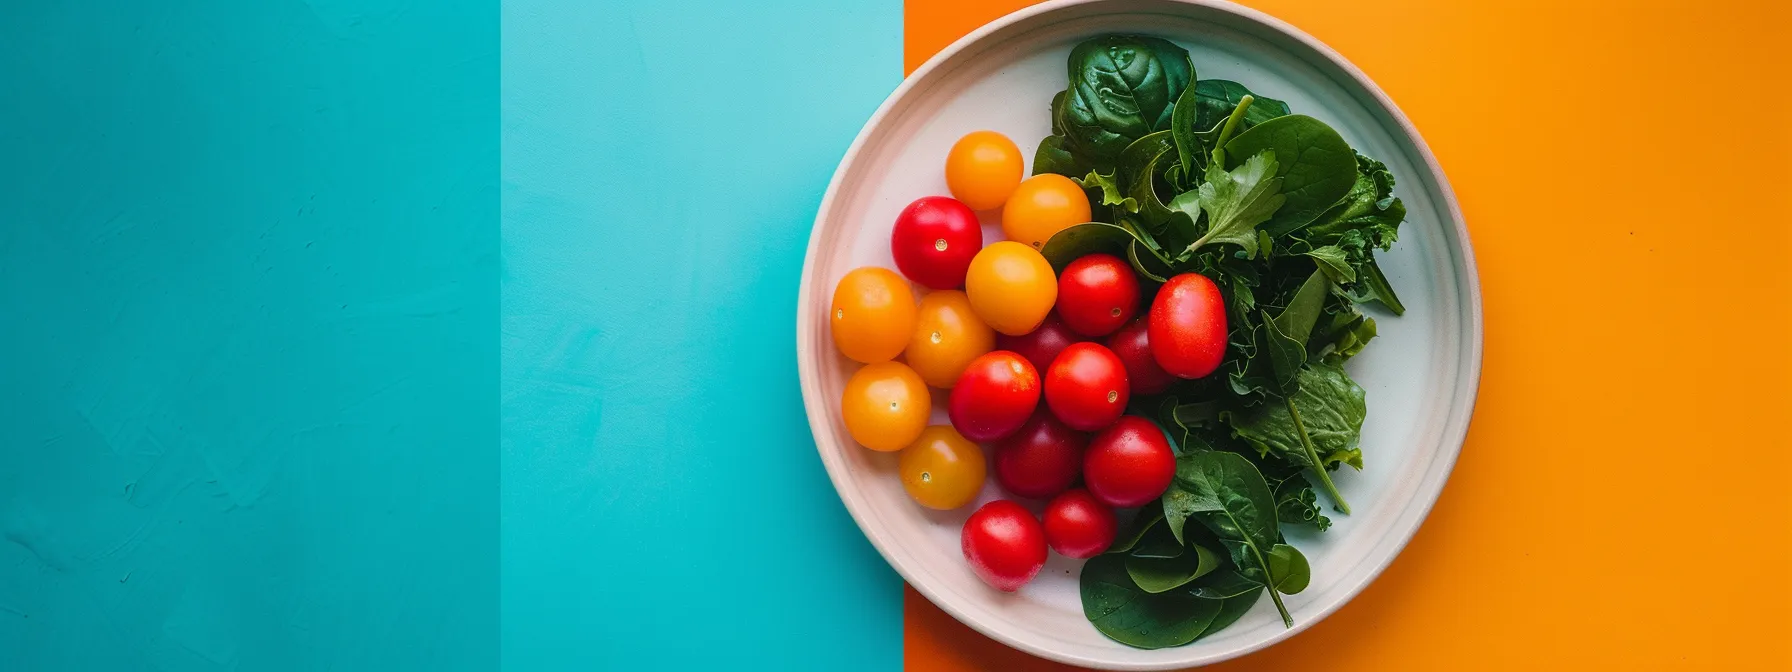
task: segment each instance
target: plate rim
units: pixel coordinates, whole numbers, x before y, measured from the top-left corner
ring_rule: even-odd
[[[1462,393],[1447,411],[1439,460],[1443,470],[1435,486],[1419,493],[1418,501],[1405,509],[1420,514],[1391,531],[1399,533],[1395,550],[1338,598],[1311,617],[1262,641],[1182,661],[1115,663],[1047,649],[1014,637],[973,614],[965,613],[952,600],[941,600],[928,582],[913,580],[919,568],[911,568],[866,528],[866,502],[849,498],[843,485],[846,468],[828,425],[827,401],[820,392],[820,353],[811,348],[808,337],[815,324],[813,268],[820,248],[824,222],[832,216],[846,174],[871,136],[907,93],[957,54],[1002,29],[1038,15],[1082,5],[1125,4],[1127,0],[1049,0],[1004,15],[973,30],[933,55],[898,85],[865,122],[835,168],[811,226],[797,299],[796,344],[799,379],[808,424],[832,486],[861,533],[905,582],[958,621],[1003,644],[1049,660],[1095,668],[1125,670],[1161,670],[1216,663],[1256,652],[1291,638],[1334,613],[1355,598],[1399,557],[1435,506],[1460,457],[1478,397],[1484,353],[1483,301],[1478,269],[1466,222],[1452,187],[1439,162],[1412,122],[1374,81],[1336,50],[1296,27],[1269,14],[1225,0],[1155,0],[1221,12],[1289,38],[1314,51],[1352,80],[1395,124],[1431,176],[1456,238],[1443,248],[1460,256],[1467,322],[1457,386]]]

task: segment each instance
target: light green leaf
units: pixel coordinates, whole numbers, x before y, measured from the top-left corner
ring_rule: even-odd
[[[1324,270],[1333,283],[1343,284],[1356,281],[1357,276],[1355,269],[1351,267],[1346,252],[1333,244],[1312,249],[1304,254],[1313,258],[1320,269]]]
[[[1187,248],[1192,252],[1207,244],[1222,243],[1236,244],[1243,248],[1247,258],[1255,258],[1258,248],[1258,238],[1255,227],[1273,216],[1285,199],[1280,193],[1281,179],[1274,176],[1278,166],[1273,152],[1266,151],[1250,157],[1234,170],[1228,171],[1211,164],[1206,173],[1206,181],[1195,192],[1186,192],[1173,199],[1167,207],[1197,221],[1200,213],[1206,213],[1207,227],[1205,233]]]

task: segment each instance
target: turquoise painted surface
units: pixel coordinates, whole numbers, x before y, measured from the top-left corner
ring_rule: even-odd
[[[901,583],[848,518],[821,468],[801,407],[794,355],[795,297],[808,231],[833,168],[862,124],[901,79],[901,0],[646,3],[510,0],[503,12],[503,658],[506,669],[897,669],[901,663]]]
[[[0,10],[0,450],[0,670],[490,670],[497,665],[497,54],[497,6],[488,2],[186,1],[168,3],[8,2]]]

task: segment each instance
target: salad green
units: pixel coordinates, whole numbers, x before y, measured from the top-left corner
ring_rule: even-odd
[[[1333,127],[1234,81],[1198,78],[1189,52],[1169,41],[1147,36],[1109,35],[1079,43],[1069,55],[1067,86],[1050,101],[1052,132],[1036,149],[1033,173],[1062,173],[1088,190],[1095,221],[1062,230],[1043,245],[1042,254],[1059,271],[1081,256],[1102,251],[1126,258],[1143,279],[1147,295],[1172,275],[1197,272],[1214,281],[1226,301],[1228,347],[1222,368],[1207,378],[1183,381],[1163,394],[1132,398],[1132,412],[1153,418],[1168,431],[1178,453],[1175,479],[1160,500],[1142,510],[1107,553],[1086,563],[1080,580],[1085,616],[1107,637],[1141,649],[1183,645],[1231,625],[1267,593],[1287,627],[1294,623],[1281,598],[1305,590],[1313,573],[1307,559],[1282,533],[1292,527],[1323,533],[1333,525],[1321,503],[1346,516],[1350,510],[1331,474],[1342,467],[1364,468],[1360,432],[1367,410],[1364,391],[1342,367],[1377,335],[1376,321],[1364,309],[1374,304],[1397,316],[1406,310],[1374,258],[1389,249],[1406,214],[1387,166],[1354,150]]]

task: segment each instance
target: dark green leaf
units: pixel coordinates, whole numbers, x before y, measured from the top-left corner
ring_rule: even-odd
[[[1219,567],[1221,560],[1213,551],[1202,546],[1189,546],[1189,552],[1169,558],[1146,557],[1135,554],[1129,556],[1126,563],[1127,572],[1141,590],[1150,593],[1160,593],[1180,587],[1201,576],[1211,572]]]
[[[1316,496],[1310,484],[1303,478],[1297,475],[1281,482],[1274,487],[1278,520],[1283,524],[1312,525],[1320,531],[1328,530],[1331,521],[1325,516],[1316,502]]]
[[[1347,231],[1364,231],[1366,243],[1370,246],[1385,249],[1393,242],[1397,234],[1397,228],[1405,217],[1405,207],[1398,198],[1393,197],[1394,178],[1382,163],[1360,154],[1355,154],[1356,174],[1351,187],[1344,196],[1311,222],[1300,228],[1299,235],[1316,245],[1335,244]],[[1288,232],[1272,227],[1267,227],[1277,236]]]
[[[1228,117],[1245,95],[1253,95],[1254,101],[1241,122],[1241,131],[1274,118],[1290,114],[1290,108],[1285,102],[1255,94],[1239,83],[1220,79],[1199,79],[1192,88],[1196,95],[1195,101],[1196,115],[1192,121],[1193,127],[1200,129],[1210,128]]]
[[[1380,302],[1396,315],[1403,315],[1405,308],[1375,261],[1371,258],[1367,263],[1360,267],[1362,279],[1356,284],[1360,294],[1354,296],[1359,302],[1374,301]]]
[[[1310,569],[1307,559],[1295,547],[1284,544],[1277,544],[1270,548],[1268,555],[1268,568],[1272,588],[1283,594],[1298,594],[1310,584]]]
[[[1131,557],[1164,559],[1181,557],[1185,553],[1186,547],[1178,536],[1173,534],[1171,525],[1154,525],[1137,543],[1130,552]]]
[[[1257,469],[1242,456],[1220,451],[1187,453],[1177,459],[1177,469],[1173,487],[1186,491],[1192,496],[1186,503],[1191,512],[1222,540],[1241,540],[1264,550],[1275,543],[1279,535],[1274,510],[1273,494]]]
[[[1203,211],[1206,215],[1206,230],[1188,249],[1193,252],[1208,244],[1229,243],[1241,245],[1247,258],[1256,256],[1259,241],[1255,227],[1271,218],[1284,204],[1281,179],[1273,176],[1279,169],[1274,152],[1264,152],[1252,156],[1230,172],[1211,165],[1208,169],[1205,182],[1194,191],[1181,194],[1172,200],[1168,208],[1185,216],[1193,223]]]
[[[1266,121],[1231,139],[1224,148],[1229,166],[1238,165],[1265,151],[1272,151],[1278,162],[1277,176],[1281,178],[1280,192],[1286,200],[1263,227],[1274,236],[1293,230],[1314,220],[1348,192],[1357,179],[1357,166],[1354,153],[1334,129],[1316,119],[1302,115],[1287,115]]]
[[[1032,174],[1036,175],[1048,173],[1053,173],[1079,180],[1092,170],[1088,163],[1077,158],[1064,144],[1065,140],[1062,136],[1052,135],[1041,140],[1034,157]]]
[[[1168,262],[1146,247],[1145,243],[1135,239],[1128,247],[1128,258],[1133,268],[1146,280],[1160,284],[1164,283],[1172,272],[1169,268]]]
[[[1333,282],[1338,284],[1354,282],[1357,278],[1355,269],[1351,266],[1344,250],[1334,245],[1316,248],[1308,251],[1304,255],[1311,257]]]
[[[1105,553],[1112,554],[1122,554],[1130,552],[1150,531],[1165,519],[1165,512],[1161,505],[1155,501],[1147,504],[1138,511],[1126,532],[1118,537]]]
[[[1360,430],[1366,411],[1363,391],[1339,366],[1310,362],[1298,375],[1296,392],[1279,403],[1272,402],[1227,414],[1236,436],[1244,439],[1264,455],[1274,455],[1312,470],[1340,510],[1348,514],[1349,509],[1325,470],[1333,464],[1342,463],[1361,469]]]
[[[1174,104],[1193,77],[1192,67],[1185,49],[1159,38],[1127,35],[1109,35],[1081,42],[1072,50],[1068,60],[1069,87],[1063,103],[1056,111],[1055,126],[1062,129],[1072,153],[1085,157],[1098,169],[1113,165],[1126,145],[1150,133],[1169,129]]]
[[[1135,238],[1133,233],[1122,227],[1111,224],[1092,222],[1069,227],[1053,235],[1041,249],[1041,253],[1059,274],[1069,263],[1088,254],[1098,253],[1121,254]]]
[[[1264,584],[1249,578],[1231,569],[1221,569],[1195,580],[1192,587],[1196,595],[1212,599],[1227,599],[1252,593],[1263,588]]]
[[[1225,599],[1219,612],[1197,639],[1216,633],[1235,623],[1253,607],[1263,592],[1260,587],[1241,594],[1229,597]]]
[[[1159,243],[1171,249],[1178,249],[1193,240],[1193,223],[1171,225],[1172,212],[1165,207],[1157,191],[1156,182],[1173,150],[1170,134],[1166,131],[1146,135],[1128,146],[1119,157],[1117,165],[1117,178],[1127,197],[1135,206],[1130,212],[1136,213],[1139,221],[1151,235],[1157,237]]]
[[[1079,581],[1084,614],[1099,631],[1118,642],[1139,648],[1152,649],[1184,645],[1193,640],[1205,631],[1222,609],[1222,601],[1202,598],[1187,590],[1175,590],[1154,594],[1140,589],[1126,570],[1124,556],[1102,555],[1085,562]]]

